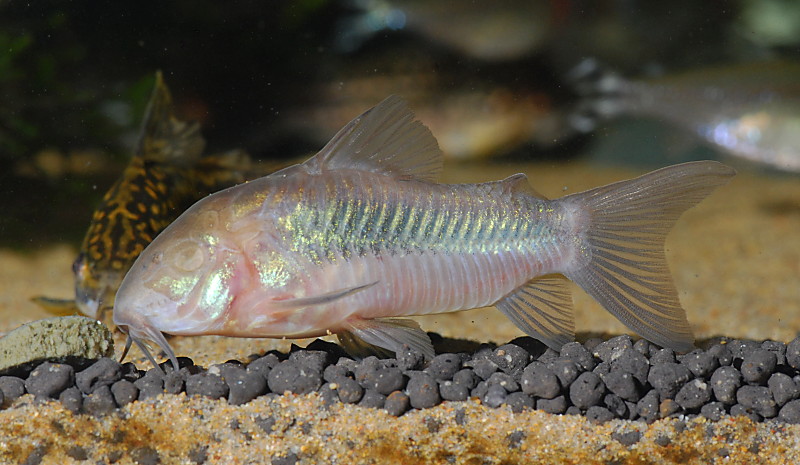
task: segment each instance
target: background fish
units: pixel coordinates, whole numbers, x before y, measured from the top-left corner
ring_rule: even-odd
[[[654,118],[689,130],[717,148],[729,154],[789,171],[800,172],[800,63],[781,61],[762,62],[698,70],[646,80],[627,80],[614,73],[602,70],[594,60],[586,60],[572,72],[571,78],[585,99],[572,119],[573,126],[582,131],[591,131],[597,124],[598,119],[605,119],[627,114]]]
[[[143,342],[155,341],[178,369],[177,358],[162,334],[198,335],[211,334],[245,337],[307,337],[337,333],[345,347],[375,346],[395,352],[407,345],[432,358],[432,342],[414,321],[400,317],[447,312],[494,305],[523,331],[555,348],[573,339],[572,302],[562,274],[578,284],[629,327],[654,342],[683,352],[693,347],[693,337],[667,267],[663,245],[666,234],[682,212],[728,181],[735,170],[716,162],[696,162],[665,168],[641,177],[549,201],[534,192],[522,173],[490,183],[447,185],[434,182],[442,168],[442,155],[430,131],[413,117],[400,98],[391,97],[345,126],[318,154],[302,164],[207,197],[190,208],[148,246],[125,277],[114,305],[113,322],[155,362]]]
[[[244,181],[252,168],[249,156],[242,151],[236,150],[220,154],[201,157],[205,144],[200,132],[199,124],[180,121],[174,114],[172,98],[160,72],[157,72],[153,93],[146,112],[138,145],[130,162],[119,179],[104,196],[101,203],[95,211],[73,266],[75,278],[75,300],[67,300],[36,297],[35,301],[54,312],[63,313],[77,310],[88,316],[100,318],[104,309],[112,306],[116,292],[124,276],[137,257],[158,233],[194,202],[209,194]]]

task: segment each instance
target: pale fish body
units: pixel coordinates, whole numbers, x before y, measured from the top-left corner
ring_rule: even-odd
[[[735,171],[717,162],[698,162],[670,167],[638,178],[554,200],[543,199],[531,189],[524,174],[489,183],[450,185],[434,183],[442,165],[436,141],[396,97],[391,97],[345,126],[314,158],[274,174],[216,193],[196,203],[157,237],[139,257],[124,280],[115,300],[114,323],[142,347],[142,338],[157,342],[177,366],[177,360],[161,332],[182,335],[212,334],[245,337],[309,337],[335,332],[350,349],[372,346],[395,352],[407,345],[431,357],[434,351],[426,334],[414,322],[397,317],[464,310],[494,304],[522,330],[556,348],[574,338],[571,300],[562,274],[580,285],[627,325],[650,340],[682,351],[692,348],[693,337],[664,260],[663,238],[679,215],[733,175]]]
[[[788,171],[800,172],[800,63],[777,61],[734,65],[702,69],[652,79],[626,80],[612,73],[606,73],[594,78],[588,77],[597,73],[596,63],[588,59],[573,71],[573,78],[584,81],[577,88],[588,96],[579,113],[593,113],[602,117],[612,117],[622,114],[651,117],[689,130],[715,147],[733,155]],[[594,123],[590,119],[577,117],[577,125],[590,130]]]

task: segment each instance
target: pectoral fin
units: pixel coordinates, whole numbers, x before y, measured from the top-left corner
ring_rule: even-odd
[[[273,306],[288,309],[296,309],[326,304],[351,295],[377,284],[377,281],[371,283],[318,295],[314,296],[286,299],[273,301]]]
[[[572,308],[572,300],[564,277],[559,275],[547,275],[533,279],[499,301],[494,305],[501,311],[520,329],[530,336],[536,338],[555,350],[560,350],[562,345],[574,340],[574,318]]]
[[[337,336],[340,342],[349,353],[358,356],[374,353],[384,354],[388,352],[394,354],[401,352],[406,346],[423,354],[426,359],[430,360],[436,355],[431,341],[427,334],[421,329],[417,322],[408,319],[390,318],[379,319],[367,320],[360,319],[349,322],[347,329],[338,333]]]

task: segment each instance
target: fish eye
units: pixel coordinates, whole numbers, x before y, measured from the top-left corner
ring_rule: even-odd
[[[179,270],[187,272],[195,271],[203,265],[205,261],[205,255],[202,247],[194,241],[183,241],[175,246],[170,253],[171,263]]]

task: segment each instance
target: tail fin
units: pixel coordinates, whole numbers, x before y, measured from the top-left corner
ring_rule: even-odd
[[[694,340],[684,310],[681,306],[665,257],[664,246],[666,235],[681,214],[710,194],[713,189],[726,183],[736,172],[731,168],[715,161],[699,161],[670,166],[631,180],[623,181],[565,197],[565,204],[586,215],[578,220],[582,224],[588,225],[580,247],[583,261],[564,274],[581,287],[629,328],[654,343],[680,351],[692,350]]]

